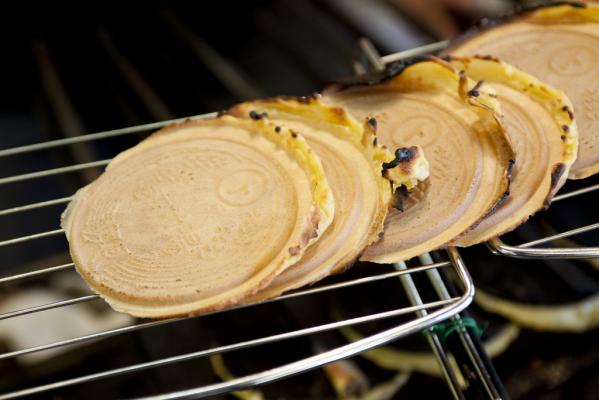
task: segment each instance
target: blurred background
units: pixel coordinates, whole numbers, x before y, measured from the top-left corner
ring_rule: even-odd
[[[306,95],[318,90],[328,81],[350,76],[366,60],[357,42],[367,36],[383,55],[453,37],[483,17],[503,15],[522,2],[501,0],[274,0],[212,2],[148,2],[136,5],[126,2],[28,3],[5,6],[0,16],[0,149],[222,110],[242,100],[279,95]],[[117,367],[312,325],[342,315],[381,311],[381,307],[407,302],[395,286],[382,282],[357,291],[351,290],[254,308],[251,321],[243,310],[175,323],[72,346],[67,346],[15,357],[0,357],[0,393]],[[42,239],[0,247],[0,354],[141,322],[111,311],[99,300],[12,318],[2,318],[4,313],[90,294],[88,289],[71,267],[55,273],[11,282],[1,278],[70,262],[63,235],[51,235]],[[575,332],[540,332],[524,328],[472,306],[472,313],[484,329],[483,342],[494,341],[495,366],[512,399],[593,399],[599,391],[599,346],[597,330]],[[261,396],[280,399],[335,398],[451,398],[423,338],[416,336],[387,347],[386,357],[397,361],[398,368],[385,368],[371,359],[357,357],[332,368],[317,370],[237,396]],[[238,353],[235,357],[202,359],[55,391],[38,398],[71,398],[100,399],[137,396],[186,388],[223,379],[223,364],[236,376],[288,362],[393,325],[394,319],[364,326],[360,331],[337,332]],[[463,253],[478,287],[505,299],[553,307],[581,304],[599,315],[599,272],[590,263],[558,261],[549,263],[495,258],[482,246]],[[107,159],[138,142],[145,135],[136,134],[0,158],[0,178],[32,172]],[[101,173],[101,166],[17,183],[0,185],[0,210],[68,196]],[[565,201],[560,212],[547,211],[507,238],[517,243],[556,229],[567,229],[594,220],[598,198],[596,193],[569,203]],[[0,242],[56,228],[64,202],[25,213],[0,213]],[[347,273],[357,277],[391,267],[361,264]],[[578,239],[586,245],[599,245],[596,233]],[[567,190],[584,184],[568,184]]]

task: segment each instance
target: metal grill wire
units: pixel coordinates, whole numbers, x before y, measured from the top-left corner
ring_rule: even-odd
[[[265,383],[310,370],[425,329],[458,313],[472,301],[474,291],[472,282],[456,249],[449,249],[448,256],[450,261],[438,263],[426,262],[419,266],[406,269],[398,268],[396,271],[293,292],[267,302],[283,301],[289,299],[352,286],[363,285],[386,279],[401,278],[405,288],[405,282],[414,284],[409,275],[420,272],[433,272],[440,268],[453,268],[464,292],[458,297],[447,297],[428,302],[413,301],[413,305],[379,313],[348,319],[228,345],[216,347],[109,370],[7,393],[0,394],[0,400],[41,393],[51,390],[145,370],[183,361],[262,345],[327,331],[350,325],[355,325],[402,315],[414,315],[408,322],[350,344],[276,368],[224,382],[159,396],[161,398],[176,398],[201,397],[224,393]],[[0,354],[0,361],[29,354],[65,347],[181,321],[186,318],[176,318],[167,320],[142,322],[132,325],[16,350]],[[33,152],[156,129],[186,118],[119,129],[1,150],[0,158],[21,155]],[[23,182],[34,184],[36,180],[50,176],[68,173],[106,165],[110,160],[101,160],[0,178],[0,186]],[[0,321],[99,299],[98,295],[91,294],[70,299],[11,311],[0,315]],[[42,268],[33,271],[0,277],[0,284],[19,283],[27,279],[42,277],[61,271],[74,269],[73,262]],[[72,198],[68,196],[0,210],[0,218],[10,215],[17,215],[41,208],[65,204]],[[61,228],[8,239],[0,241],[0,248],[25,245],[32,240],[40,240],[65,233]],[[437,356],[442,361],[447,358],[441,347]],[[194,119],[212,117],[212,113],[190,117]],[[454,392],[454,397],[463,398],[458,394]]]

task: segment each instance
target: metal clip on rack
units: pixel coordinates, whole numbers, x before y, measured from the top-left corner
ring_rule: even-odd
[[[220,382],[176,392],[157,394],[152,398],[167,399],[198,398],[222,394],[267,383],[307,371],[424,330],[457,314],[471,303],[474,293],[473,283],[459,254],[455,249],[448,249],[448,261],[433,263],[428,261],[417,267],[403,267],[391,272],[295,291],[267,302],[276,302],[354,286],[365,285],[382,280],[402,278],[409,295],[414,301],[412,306],[404,306],[372,314],[342,320],[227,345],[205,348],[192,352],[112,369],[0,394],[0,399],[12,399],[59,389],[146,370],[184,361],[268,344],[337,329],[344,326],[361,324],[402,315],[411,316],[409,320],[392,328],[340,347],[284,365],[224,382]],[[115,336],[176,323],[187,318],[178,318],[158,321],[145,321],[122,327],[20,349],[0,354],[0,361],[39,352],[108,339]],[[60,148],[76,144],[153,130],[181,120],[177,119],[91,134],[0,150],[0,158],[17,157],[30,153]],[[461,291],[459,295],[451,296],[442,293],[436,301],[423,302],[413,297],[412,288],[417,294],[411,275],[431,270],[441,280],[437,271],[446,268],[454,269]],[[111,160],[105,159],[0,178],[0,187],[19,183],[34,186],[36,181],[52,176],[56,176],[106,165]],[[99,295],[89,294],[80,297],[11,311],[0,315],[0,321],[76,304],[99,300]],[[74,270],[73,262],[54,266],[43,266],[33,271],[0,277],[0,284],[25,284],[28,278],[42,278],[61,271]],[[18,217],[33,210],[64,205],[70,201],[70,196],[16,206],[0,210],[0,219],[7,216]],[[45,239],[64,234],[63,229],[55,229],[7,239],[0,241],[0,250],[5,251],[15,246],[25,246],[32,241]],[[453,376],[452,390],[456,398],[463,398]],[[437,354],[447,363],[444,351],[440,347]],[[206,114],[191,118],[207,118],[215,114]],[[259,304],[239,307],[259,307]]]

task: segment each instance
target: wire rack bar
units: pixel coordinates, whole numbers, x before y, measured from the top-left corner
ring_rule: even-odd
[[[588,225],[552,235],[515,246],[509,245],[505,243],[499,238],[495,238],[487,242],[487,247],[495,254],[509,257],[527,259],[586,259],[599,258],[599,247],[548,248],[533,248],[534,246],[569,237],[599,229],[599,223],[594,223]],[[553,199],[553,203],[572,198],[599,190],[599,183],[591,186],[562,194],[557,196]]]
[[[117,335],[137,331],[143,329],[159,326],[166,324],[184,320],[185,318],[175,318],[177,319],[172,319],[152,321],[123,327],[92,334],[64,340],[15,351],[0,354],[0,360],[12,358],[38,352],[66,346],[78,344],[94,340],[98,340]]]
[[[68,166],[22,174],[3,178],[0,178],[0,185],[18,182],[61,174],[71,172],[92,168],[103,166],[107,165],[111,160],[110,159],[102,160]]]
[[[460,298],[454,298],[449,300],[441,300],[417,306],[408,307],[344,320],[269,336],[243,342],[175,356],[106,371],[52,383],[6,394],[0,395],[0,399],[7,399],[34,394],[63,387],[97,380],[157,367],[220,353],[224,353],[290,339],[331,330],[346,326],[360,324],[376,320],[385,319],[410,313],[427,308],[440,307],[460,302]]]
[[[65,204],[69,202],[72,198],[72,196],[67,196],[69,197],[64,197],[51,200],[44,201],[30,204],[16,207],[0,210],[0,216],[4,216],[23,212],[55,205]]]
[[[52,309],[90,301],[99,299],[99,295],[88,295],[72,299],[65,300],[37,306],[27,308],[6,313],[0,315],[0,320],[2,320],[34,313]]]
[[[512,246],[506,244],[498,238],[494,238],[486,243],[492,253],[508,257],[524,259],[591,259],[599,257],[599,247],[587,247],[565,248],[527,248],[520,246]],[[542,240],[545,242],[550,240]]]
[[[108,138],[156,129],[163,127],[170,124],[182,122],[188,120],[202,119],[214,117],[218,114],[214,112],[199,115],[156,122],[124,128],[105,131],[67,138],[49,141],[6,149],[0,150],[0,158],[15,155],[46,149],[77,143],[90,141]]]
[[[410,273],[424,271],[429,269],[446,267],[452,264],[448,262],[440,262],[435,264],[412,267],[406,272],[393,272],[355,279],[351,281],[344,282],[337,284],[328,285],[290,293],[283,296],[279,296],[278,298],[291,298],[306,294],[313,294],[333,289],[373,282],[376,281],[398,276],[404,273]],[[61,265],[55,266],[20,274],[9,276],[4,278],[0,278],[0,284],[19,280],[55,272],[74,268],[74,263],[67,263]]]
[[[55,229],[57,230],[52,230],[34,234],[24,236],[6,240],[0,242],[0,247],[26,242],[32,240],[44,238],[59,235],[64,233],[64,229]]]
[[[14,275],[5,277],[0,279],[0,284],[18,281],[24,279],[40,276],[51,273],[65,270],[69,270],[74,268],[74,263],[67,263],[65,264],[59,265],[29,272]]]
[[[532,241],[519,245],[519,247],[528,248],[551,241],[573,236],[579,234],[587,232],[599,228],[599,223],[595,223],[590,225],[566,231],[561,233],[548,236],[544,238]]]
[[[599,190],[599,184],[595,184],[597,185],[592,185],[588,187],[576,190],[555,196],[552,201],[552,203],[553,203],[584,194]]]
[[[516,258],[527,259],[586,259],[599,258],[599,246],[590,247],[554,248],[550,247],[544,248],[532,248],[534,246],[550,242],[556,240],[599,229],[599,223],[595,223],[556,234],[515,246],[509,245],[505,243],[499,238],[492,239],[486,243],[491,252],[497,255]]]
[[[404,275],[414,273],[425,271],[436,268],[441,268],[450,266],[451,262],[440,262],[435,264],[412,267],[407,270],[390,272],[347,281],[314,288],[301,290],[280,296],[257,304],[263,304],[295,298],[303,296],[365,284],[371,283]],[[16,357],[32,353],[75,344],[139,330],[179,321],[187,318],[173,318],[157,321],[152,321],[109,330],[79,337],[6,353],[0,354],[0,360]],[[256,305],[254,304],[246,304],[224,310],[214,311],[203,315],[208,315]],[[64,303],[52,307],[45,305],[39,307],[49,307],[47,309],[70,305]],[[31,312],[43,311],[39,309]],[[12,318],[18,315],[11,315]]]
[[[449,40],[445,40],[406,50],[391,54],[380,57],[380,61],[384,64],[387,64],[398,61],[415,56],[429,53],[433,53],[442,50],[447,47],[450,42]]]

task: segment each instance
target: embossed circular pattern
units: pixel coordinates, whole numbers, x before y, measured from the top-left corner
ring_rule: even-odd
[[[393,135],[392,140],[394,147],[398,147],[405,146],[406,143],[416,143],[424,147],[430,146],[437,142],[446,132],[440,125],[440,121],[432,114],[428,113],[424,113],[418,108],[410,110],[415,113],[410,115],[403,120],[401,125],[401,129],[396,130]]]
[[[429,189],[426,196],[414,207],[402,213],[392,211],[389,216],[387,225],[382,243],[396,237],[401,237],[401,242],[408,247],[430,239],[439,234],[437,230],[422,230],[426,220],[438,221],[437,228],[441,231],[456,221],[451,216],[462,213],[469,204],[468,193],[476,177],[474,172],[480,163],[481,150],[469,137],[474,134],[466,121],[461,119],[448,108],[429,102],[426,95],[410,94],[402,95],[396,107],[379,115],[375,110],[383,109],[384,105],[397,100],[398,94],[371,94],[373,104],[368,107],[368,113],[376,117],[379,124],[378,136],[381,143],[392,149],[410,144],[422,146],[430,165]],[[451,173],[458,165],[463,166],[458,179]],[[348,103],[348,108],[353,109],[352,103]],[[443,121],[442,127],[437,121]],[[421,211],[426,209],[426,215]]]
[[[501,180],[503,169],[498,167],[485,138],[486,133],[477,131],[472,127],[479,117],[457,97],[444,94],[412,91],[407,93],[370,90],[356,90],[333,97],[333,101],[348,107],[357,118],[375,117],[378,123],[377,134],[381,143],[392,149],[400,146],[421,145],[430,165],[430,174],[425,192],[416,192],[421,199],[417,202],[408,201],[409,207],[403,212],[392,210],[388,214],[383,239],[369,247],[364,254],[366,260],[387,261],[410,258],[443,245],[472,224],[486,212],[490,195],[489,191],[495,193],[494,185]],[[481,186],[483,170],[487,181]],[[477,194],[486,198],[484,202],[477,200]]]
[[[314,212],[311,182],[306,173],[285,151],[277,151],[274,143],[246,131],[220,127],[222,131],[203,126],[198,131],[184,132],[183,136],[169,136],[162,142],[151,139],[117,158],[102,176],[76,196],[66,227],[72,256],[78,270],[95,289],[107,298],[113,307],[138,315],[161,315],[160,307],[185,310],[188,304],[206,304],[207,309],[224,306],[229,301],[235,301],[235,292],[239,286],[249,289],[236,295],[238,300],[274,273],[291,254],[293,245],[305,245],[301,228]]]
[[[553,72],[559,75],[568,76],[572,77],[587,73],[591,71],[596,67],[597,61],[597,54],[593,49],[582,45],[577,45],[573,46],[562,46],[550,52],[548,64]]]
[[[570,170],[572,174],[586,176],[585,169],[591,171],[599,167],[599,24],[595,23],[583,24],[587,32],[577,31],[578,25],[561,24],[557,25],[540,25],[516,22],[489,30],[474,38],[471,43],[467,42],[459,46],[454,52],[459,55],[491,54],[518,67],[557,88],[564,90],[573,103],[575,116],[579,130],[580,144],[577,160]],[[516,32],[510,31],[517,28]]]
[[[491,54],[526,71],[532,72],[540,79],[555,86],[560,86],[566,90],[571,86],[580,86],[572,80],[572,76],[581,78],[580,74],[586,74],[592,72],[599,72],[599,31],[597,36],[555,28],[551,30],[542,30],[538,29],[507,34],[490,42],[480,43],[470,51],[479,54]],[[598,82],[584,82],[590,85],[596,86]]]
[[[259,199],[264,193],[267,185],[267,179],[264,173],[259,170],[255,170],[245,169],[247,170],[236,171],[231,174],[222,177],[218,185],[218,191],[220,199],[224,202],[231,205],[248,205],[253,203]]]

